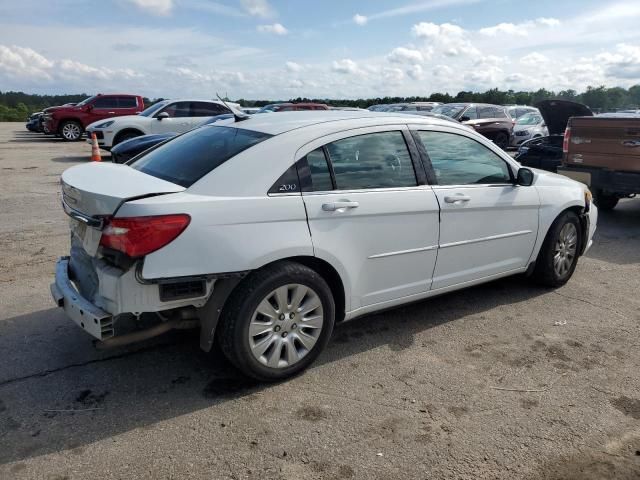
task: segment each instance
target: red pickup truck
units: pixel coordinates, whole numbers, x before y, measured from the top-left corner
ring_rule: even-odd
[[[51,107],[44,110],[44,133],[55,134],[67,141],[76,141],[80,140],[85,129],[88,125],[96,121],[113,117],[128,115],[134,115],[144,110],[144,102],[141,96],[125,94],[99,94],[88,98],[73,106],[67,106]]]

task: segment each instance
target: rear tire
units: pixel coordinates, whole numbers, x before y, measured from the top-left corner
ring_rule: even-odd
[[[244,374],[259,381],[278,381],[295,375],[308,367],[318,356],[328,343],[335,323],[335,303],[329,286],[317,272],[303,265],[288,261],[274,264],[252,273],[235,289],[224,308],[216,336],[219,347],[231,363]]]
[[[59,135],[66,141],[79,141],[81,138],[84,131],[83,127],[78,121],[69,120],[62,123],[59,128]]]
[[[614,209],[620,199],[614,195],[606,194],[601,191],[596,191],[594,197],[594,202],[599,209],[603,211],[610,211]]]
[[[499,132],[496,136],[494,140],[494,143],[499,147],[505,151],[509,144],[509,137],[506,133],[502,132]]]
[[[567,283],[573,274],[576,267],[582,241],[580,220],[574,212],[566,211],[554,221],[547,234],[538,256],[532,277],[538,283],[550,287],[559,287]]]

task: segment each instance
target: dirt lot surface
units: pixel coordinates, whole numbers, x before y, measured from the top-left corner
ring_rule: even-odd
[[[639,479],[640,474],[640,200],[624,200],[612,213],[602,214],[595,243],[566,287],[553,291],[539,288],[520,278],[511,278],[362,319],[336,328],[332,342],[314,367],[296,379],[277,385],[256,385],[240,378],[218,355],[203,354],[193,333],[171,334],[128,349],[97,352],[90,338],[53,306],[49,293],[56,258],[68,252],[67,223],[59,205],[58,176],[67,167],[88,161],[90,147],[83,142],[73,144],[26,132],[22,124],[0,124],[0,475],[2,479],[198,478],[227,479]]]

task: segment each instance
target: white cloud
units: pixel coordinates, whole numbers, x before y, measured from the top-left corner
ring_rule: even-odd
[[[397,85],[401,84],[404,78],[404,73],[401,69],[397,68],[391,68],[387,67],[382,69],[382,73],[383,79],[386,84],[393,85]]]
[[[509,83],[520,83],[524,81],[526,77],[522,74],[518,73],[512,73],[514,74],[510,74],[505,77],[505,81]]]
[[[128,0],[135,5],[140,9],[154,15],[164,16],[168,15],[172,12],[173,6],[173,0]]]
[[[544,55],[537,52],[533,52],[526,55],[519,60],[523,65],[534,66],[549,62],[549,59]]]
[[[615,52],[604,52],[596,56],[596,61],[605,67],[605,73],[609,76],[624,79],[637,80],[640,76],[640,46],[625,44],[623,43],[616,46]]]
[[[278,23],[262,25],[257,26],[257,31],[264,33],[268,33],[278,35],[287,35],[288,31],[282,24]]]
[[[443,54],[447,56],[476,56],[481,53],[471,42],[469,38],[469,32],[458,26],[450,23],[436,24],[428,22],[422,22],[412,27],[412,34],[418,38],[424,40],[429,51]]]
[[[403,47],[398,47],[391,51],[391,52],[387,57],[388,60],[393,63],[422,63],[424,60],[423,54],[419,50],[411,49]]]
[[[507,35],[526,36],[530,34],[530,31],[536,27],[555,27],[560,25],[561,23],[558,19],[542,17],[537,19],[524,22],[517,24],[503,22],[491,27],[487,27],[479,29],[479,33],[486,36],[494,37],[500,35]]]
[[[332,71],[343,74],[353,74],[359,71],[357,63],[350,59],[347,58],[332,62]]]
[[[415,80],[419,80],[423,78],[423,70],[421,66],[417,64],[412,66],[406,71],[406,72],[409,77]]]
[[[368,23],[368,19],[366,16],[358,14],[355,14],[353,17],[353,21],[358,25],[362,26]]]
[[[239,0],[244,10],[251,15],[263,18],[269,18],[275,16],[275,11],[271,5],[265,0]]]
[[[480,2],[482,0],[434,0],[424,1],[411,3],[394,8],[378,12],[367,16],[367,20],[375,20],[406,15],[452,7],[460,5],[466,5]]]
[[[295,62],[289,61],[287,61],[285,65],[287,70],[295,73],[299,72],[303,70],[303,66]]]

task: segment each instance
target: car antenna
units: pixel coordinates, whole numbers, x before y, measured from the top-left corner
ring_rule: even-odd
[[[222,99],[218,93],[216,93],[217,98],[231,111],[234,117],[236,123],[237,122],[238,122],[249,119],[250,117],[249,115],[244,113],[245,112],[240,112],[230,106]]]

